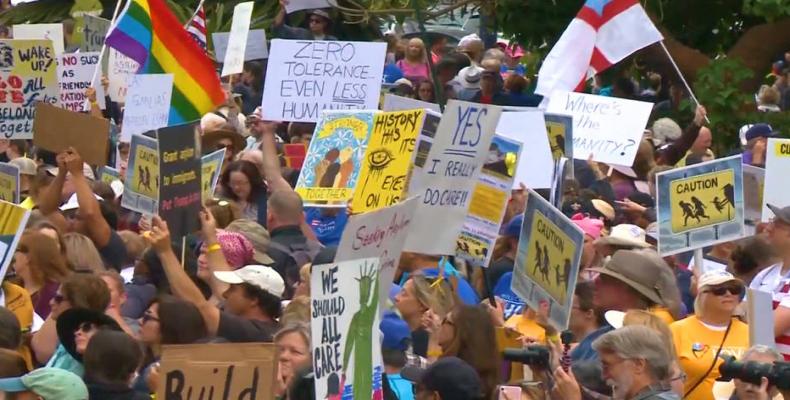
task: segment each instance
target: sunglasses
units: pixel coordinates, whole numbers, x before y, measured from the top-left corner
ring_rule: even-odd
[[[58,304],[62,303],[65,299],[65,297],[61,294],[57,294],[53,297],[53,301]]]
[[[227,144],[217,143],[216,146],[216,150],[226,149],[229,150],[233,150],[233,144]]]
[[[740,296],[743,292],[743,287],[739,285],[738,286],[732,285],[734,286],[726,286],[718,287],[706,290],[707,293],[710,293],[716,296],[723,296],[728,292],[733,295]]]
[[[151,321],[159,322],[160,320],[160,319],[148,313],[145,313],[142,317],[142,322],[145,323]]]
[[[94,324],[90,322],[83,322],[78,326],[77,331],[79,331],[83,333],[88,333],[92,331],[95,327],[95,324]]]

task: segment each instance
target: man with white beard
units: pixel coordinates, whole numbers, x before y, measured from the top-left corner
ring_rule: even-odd
[[[593,342],[593,348],[599,353],[602,366],[603,377],[613,388],[613,399],[618,400],[680,400],[679,396],[673,392],[667,382],[670,376],[672,361],[665,341],[658,336],[655,331],[644,326],[635,325],[620,328],[605,334]]]

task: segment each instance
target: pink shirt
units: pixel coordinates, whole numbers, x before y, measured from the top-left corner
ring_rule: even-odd
[[[429,79],[430,73],[427,63],[413,64],[409,63],[404,59],[397,61],[396,66],[400,68],[405,78],[413,81],[423,79]]]

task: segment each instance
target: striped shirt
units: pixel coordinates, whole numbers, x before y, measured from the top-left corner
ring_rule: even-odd
[[[779,307],[790,308],[790,272],[783,275],[781,272],[783,264],[778,263],[759,272],[754,278],[750,284],[750,288],[772,294],[772,307],[775,311]],[[784,356],[785,360],[790,361],[790,330],[776,337],[776,349]]]

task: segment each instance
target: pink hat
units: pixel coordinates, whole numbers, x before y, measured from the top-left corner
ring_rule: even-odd
[[[217,239],[226,260],[232,268],[237,269],[245,266],[251,263],[254,255],[254,247],[248,239],[240,233],[222,230],[217,230]]]
[[[577,225],[585,234],[589,236],[594,240],[598,239],[601,235],[601,232],[604,226],[603,222],[601,220],[587,217],[580,213],[576,213],[578,214],[573,215],[571,219],[573,223]]]
[[[514,58],[520,58],[524,56],[525,52],[523,48],[519,45],[515,44],[510,44],[502,42],[497,42],[497,46],[505,53],[507,57]]]

